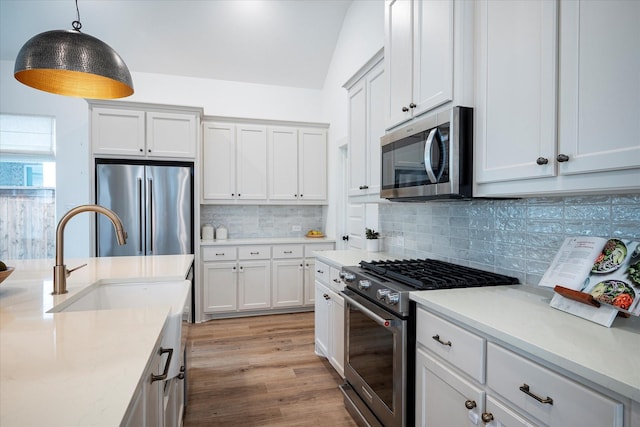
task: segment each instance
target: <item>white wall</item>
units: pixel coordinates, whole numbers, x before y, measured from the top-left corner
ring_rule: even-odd
[[[330,123],[329,136],[329,207],[326,228],[328,235],[332,236],[345,230],[336,230],[337,224],[337,209],[341,185],[337,180],[339,176],[340,158],[338,146],[338,141],[346,141],[348,133],[348,104],[347,91],[342,86],[384,46],[384,2],[380,0],[353,1],[345,17],[342,28],[325,81],[322,100],[323,113],[323,121]]]

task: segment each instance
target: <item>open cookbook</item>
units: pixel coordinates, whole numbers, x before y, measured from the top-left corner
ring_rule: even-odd
[[[621,239],[583,236],[566,238],[540,282],[540,286],[555,288],[556,292],[551,302],[551,306],[568,312],[608,327],[612,324],[618,312],[640,316],[640,242]]]

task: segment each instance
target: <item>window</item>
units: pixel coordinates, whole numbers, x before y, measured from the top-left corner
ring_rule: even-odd
[[[18,259],[53,258],[55,250],[55,123],[54,117],[6,114],[0,114],[0,235],[7,237],[0,242],[0,259]]]

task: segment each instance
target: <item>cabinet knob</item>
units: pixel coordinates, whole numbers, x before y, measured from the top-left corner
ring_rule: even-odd
[[[558,154],[556,160],[561,163],[563,162],[567,162],[569,160],[569,156],[565,154]]]
[[[412,109],[416,107],[417,106],[416,104],[412,102],[413,103],[410,103],[409,107]]]
[[[537,164],[540,165],[544,165],[548,164],[548,159],[543,157],[538,157],[536,161]]]
[[[349,240],[349,236],[347,235],[343,235],[342,238],[343,241],[347,241]]]
[[[303,194],[300,194],[300,198],[304,197],[303,196]]]
[[[407,112],[410,110],[405,106],[402,107],[402,112]]]
[[[138,150],[141,152],[145,151],[141,148]]]
[[[470,410],[476,408],[477,405],[475,401],[471,400],[466,400],[465,403],[465,407]]]
[[[482,422],[486,424],[494,420],[493,414],[485,412],[481,415]]]
[[[149,154],[151,151],[151,149],[148,149]]]

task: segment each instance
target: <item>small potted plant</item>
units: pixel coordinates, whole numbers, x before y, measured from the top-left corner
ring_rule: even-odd
[[[380,233],[370,228],[366,228],[365,231],[366,243],[366,247],[365,249],[369,252],[376,252],[380,251]]]

